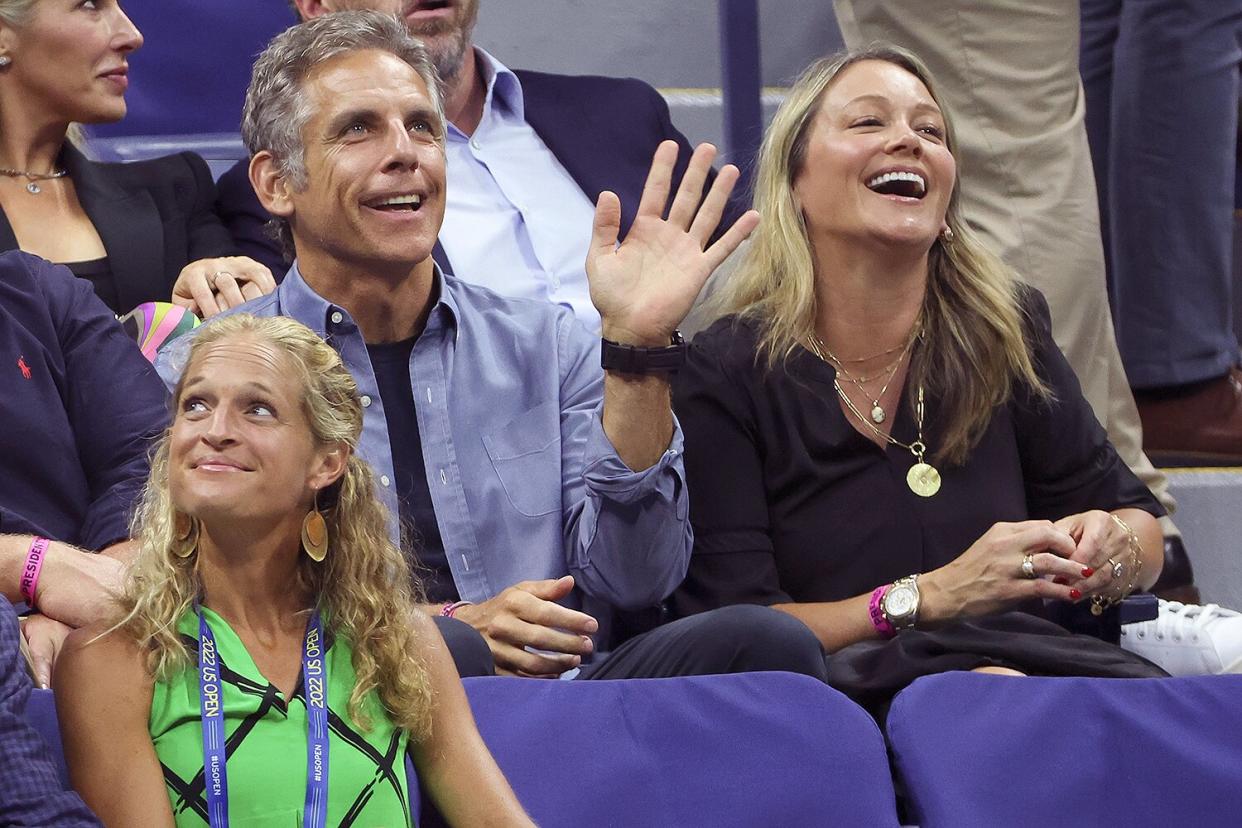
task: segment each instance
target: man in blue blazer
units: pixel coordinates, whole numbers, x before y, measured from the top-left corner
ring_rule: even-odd
[[[654,151],[662,140],[676,140],[680,149],[674,175],[674,192],[692,152],[688,141],[672,124],[667,104],[655,89],[639,80],[512,71],[471,42],[479,0],[458,0],[433,4],[411,0],[289,0],[303,20],[344,9],[366,8],[398,14],[426,45],[444,83],[445,110],[450,123],[446,148],[450,194],[435,259],[445,271],[510,296],[541,298],[571,308],[590,330],[598,330],[599,318],[588,296],[584,265],[594,203],[604,189],[617,193],[622,205],[621,236],[625,236],[634,217]],[[219,211],[243,251],[282,275],[288,267],[280,250],[263,229],[269,217],[255,198],[244,161],[220,179]],[[744,211],[735,202],[720,224],[726,228]]]

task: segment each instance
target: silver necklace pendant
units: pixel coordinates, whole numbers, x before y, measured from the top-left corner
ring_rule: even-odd
[[[875,402],[871,411],[871,420],[876,424],[882,424],[886,419],[886,413],[879,403]]]
[[[29,193],[36,195],[41,193],[41,189],[38,184],[38,183],[34,181],[30,181],[25,188]]]

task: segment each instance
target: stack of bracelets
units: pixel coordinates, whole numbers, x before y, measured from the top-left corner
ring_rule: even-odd
[[[1131,527],[1114,514],[1109,517],[1128,535],[1129,559],[1128,566],[1110,558],[1108,560],[1112,573],[1112,579],[1115,583],[1128,573],[1124,585],[1118,585],[1116,591],[1109,595],[1096,594],[1091,597],[1091,611],[1093,615],[1099,616],[1107,609],[1119,603],[1133,591],[1142,568],[1141,546],[1137,535]]]

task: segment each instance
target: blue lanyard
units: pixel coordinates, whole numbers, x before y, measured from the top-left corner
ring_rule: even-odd
[[[329,737],[326,701],[326,667],[321,619],[317,611],[309,621],[305,634],[302,661],[303,684],[308,720],[307,782],[303,824],[305,828],[324,828],[326,823],[327,785],[329,771],[328,742]],[[210,828],[225,828],[229,825],[225,730],[218,653],[213,633],[199,610],[199,657],[198,664],[206,798]]]

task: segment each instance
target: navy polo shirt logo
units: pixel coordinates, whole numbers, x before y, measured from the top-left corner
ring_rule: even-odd
[[[32,378],[32,373],[30,368],[26,363],[24,359],[24,354],[18,358],[17,364],[21,372],[24,379],[29,380]]]

